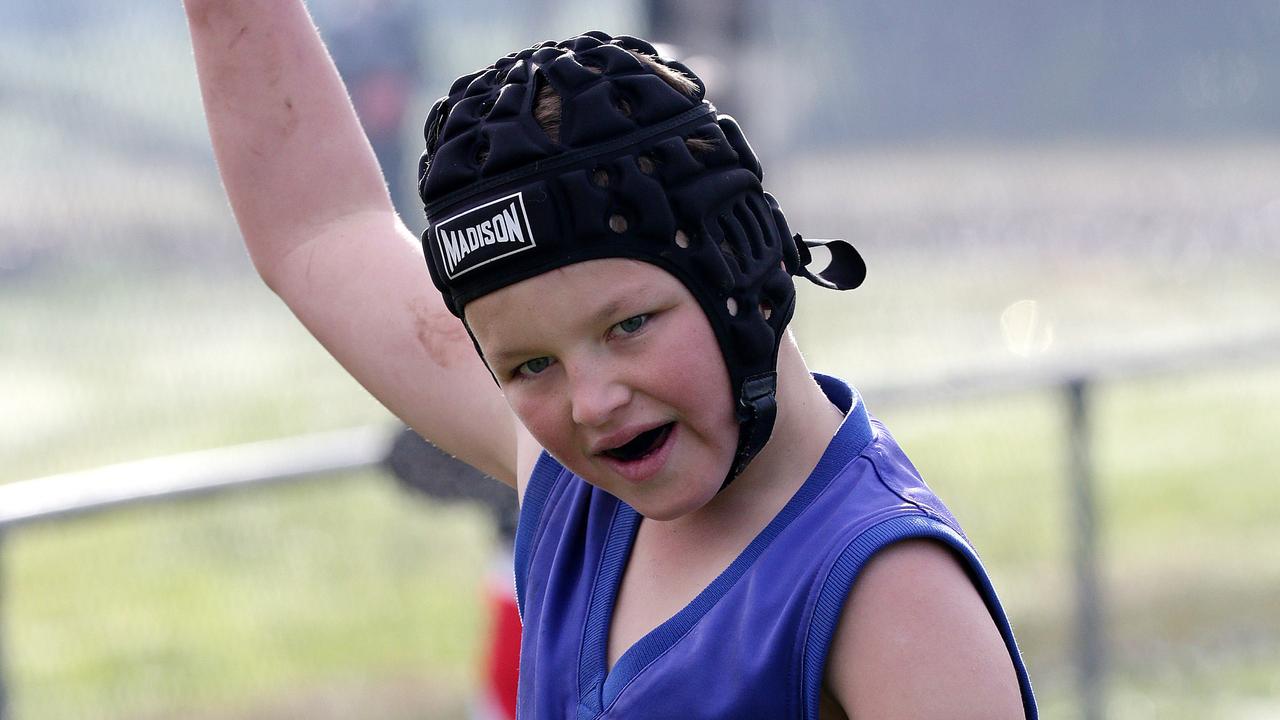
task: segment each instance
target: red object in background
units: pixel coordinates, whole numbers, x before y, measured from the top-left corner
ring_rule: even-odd
[[[384,70],[373,72],[350,85],[349,92],[361,124],[372,141],[400,141],[399,135],[413,89],[411,80],[402,73]],[[389,173],[396,168],[386,168]]]
[[[514,720],[516,713],[516,705],[521,636],[521,626],[512,578],[508,572],[499,577],[496,572],[486,584],[485,599],[489,609],[489,643],[485,657],[486,666],[484,675],[485,685],[482,689],[476,716],[485,720]],[[512,564],[508,561],[505,565],[509,569]]]

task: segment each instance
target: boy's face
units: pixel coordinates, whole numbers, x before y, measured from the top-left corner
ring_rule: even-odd
[[[739,426],[733,415],[727,369],[707,317],[687,289],[670,274],[648,263],[623,259],[603,259],[569,265],[512,285],[468,303],[465,315],[513,410],[539,443],[571,471],[625,501],[646,517],[658,520],[675,519],[701,507],[718,492],[736,450]]]

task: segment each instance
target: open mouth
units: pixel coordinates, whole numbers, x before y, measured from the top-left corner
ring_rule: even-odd
[[[648,455],[661,446],[670,433],[675,423],[669,423],[642,433],[623,445],[604,451],[604,455],[621,461],[632,461],[640,459]]]

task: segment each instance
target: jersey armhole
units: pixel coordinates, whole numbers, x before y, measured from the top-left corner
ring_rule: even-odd
[[[830,646],[848,596],[860,570],[875,553],[893,543],[909,539],[930,539],[940,542],[955,553],[987,607],[1004,641],[1016,671],[1026,719],[1037,720],[1037,711],[1031,684],[1010,624],[981,561],[965,539],[947,524],[926,515],[910,514],[887,519],[858,534],[837,557],[819,591],[803,646],[801,674],[803,710],[805,720],[817,720],[820,697]]]
[[[520,507],[514,547],[514,574],[518,610],[523,617],[529,566],[534,548],[541,534],[543,513],[548,501],[561,478],[568,470],[544,450],[540,455],[534,467]]]

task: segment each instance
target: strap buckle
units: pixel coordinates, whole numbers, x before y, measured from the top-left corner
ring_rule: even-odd
[[[776,385],[777,379],[776,372],[772,372],[746,379],[743,383],[741,395],[738,400],[737,415],[739,421],[744,422],[761,418],[765,414],[772,415],[776,409]]]

